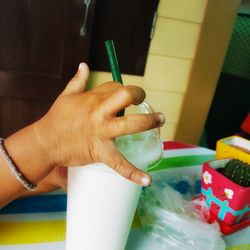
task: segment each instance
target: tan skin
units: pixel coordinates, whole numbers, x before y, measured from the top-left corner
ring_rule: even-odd
[[[132,104],[140,104],[145,98],[145,92],[140,88],[136,86],[122,86],[114,82],[105,83],[89,91],[84,92],[87,82],[89,74],[89,70],[87,64],[81,63],[79,68],[76,74],[56,100],[47,114],[38,121],[12,135],[5,140],[5,147],[20,170],[30,182],[38,184],[37,192],[28,191],[13,177],[1,156],[0,159],[0,207],[4,206],[14,199],[21,196],[50,191],[60,187],[66,188],[66,180],[67,172],[65,167],[57,167],[60,166],[72,166],[83,165],[95,162],[102,162],[108,165],[124,177],[140,185],[145,186],[150,185],[151,181],[151,177],[146,173],[138,169],[126,160],[116,149],[114,142],[114,138],[121,135],[134,133],[162,126],[164,123],[164,116],[160,113],[155,112],[151,114],[129,115],[122,117],[116,117],[117,112],[127,107]]]

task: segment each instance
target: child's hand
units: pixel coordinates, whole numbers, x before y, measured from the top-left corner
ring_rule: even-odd
[[[39,141],[47,155],[51,165],[56,166],[71,166],[82,165],[95,162],[102,162],[110,166],[126,178],[145,186],[150,185],[151,179],[149,175],[136,168],[123,157],[117,150],[114,143],[114,138],[121,135],[134,133],[162,126],[164,122],[164,116],[160,113],[156,113],[141,115],[132,115],[121,117],[115,117],[118,112],[132,104],[140,104],[145,99],[145,93],[141,88],[134,86],[121,86],[120,84],[113,82],[106,83],[99,86],[90,91],[84,92],[85,87],[88,79],[89,71],[87,65],[82,63],[78,72],[55,102],[47,114],[39,121],[35,125],[35,132]]]

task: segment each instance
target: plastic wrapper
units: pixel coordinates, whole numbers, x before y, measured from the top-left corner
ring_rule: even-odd
[[[193,168],[188,167],[190,168],[185,168],[175,169],[177,168],[168,169],[160,171],[153,172],[152,175],[155,183],[156,181],[158,186],[163,187],[166,185],[170,186],[181,193],[183,197],[187,200],[192,200],[194,196],[196,196],[200,194],[201,186],[201,169]]]
[[[144,231],[152,238],[156,241],[159,246],[159,249],[182,250],[199,250],[203,249],[210,250],[220,250],[225,249],[225,244],[223,240],[217,223],[209,224],[205,222],[209,214],[205,203],[201,200],[197,200],[194,202],[184,199],[182,195],[166,183],[164,183],[164,187],[160,181],[155,181],[151,187],[144,189],[141,198],[138,209],[139,215]]]

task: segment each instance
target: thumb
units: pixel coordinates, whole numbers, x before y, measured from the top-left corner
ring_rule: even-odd
[[[62,95],[66,95],[70,94],[79,93],[84,91],[89,77],[89,68],[87,64],[85,63],[80,63],[77,73],[75,75],[70,81],[62,93]]]

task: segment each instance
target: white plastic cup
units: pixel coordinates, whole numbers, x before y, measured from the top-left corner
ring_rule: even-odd
[[[67,217],[67,227],[66,250],[121,250],[125,248],[126,243],[131,225],[134,215],[140,194],[141,187],[127,180],[116,173],[107,166],[101,163],[75,168],[69,170],[69,185],[68,194]]]
[[[84,166],[70,168],[68,174],[68,190],[67,213],[66,250],[124,250],[140,195],[141,191],[141,186],[137,185],[121,176],[108,166],[102,163],[97,163]],[[162,145],[159,139],[159,129],[155,129],[138,134],[123,136],[117,139],[116,143],[118,148],[129,161],[136,166],[144,170],[150,165],[160,159],[162,152]]]

